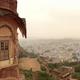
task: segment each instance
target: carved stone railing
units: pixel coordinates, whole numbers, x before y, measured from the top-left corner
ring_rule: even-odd
[[[15,58],[11,58],[7,60],[0,61],[0,69],[12,66],[17,65],[18,65],[18,61],[17,57]]]

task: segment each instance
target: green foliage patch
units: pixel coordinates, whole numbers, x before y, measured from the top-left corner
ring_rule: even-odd
[[[56,80],[56,78],[54,77],[50,77],[49,74],[48,74],[44,71],[40,71],[39,74],[39,80]]]
[[[32,69],[28,70],[20,70],[24,75],[26,80],[32,80]]]
[[[76,72],[72,74],[72,77],[75,79],[80,80],[80,72]]]

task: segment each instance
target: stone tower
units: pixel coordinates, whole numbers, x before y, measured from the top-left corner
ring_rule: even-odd
[[[24,18],[20,18],[18,15],[17,10],[17,0],[0,0],[0,80],[20,80],[19,75],[18,60],[18,51],[19,53],[18,48],[18,38],[17,29],[19,28],[22,34],[22,36],[26,38],[26,27],[25,20]]]

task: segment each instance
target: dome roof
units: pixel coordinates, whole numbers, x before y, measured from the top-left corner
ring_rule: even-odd
[[[17,13],[17,0],[0,0],[0,8],[5,9],[6,9],[15,13]]]

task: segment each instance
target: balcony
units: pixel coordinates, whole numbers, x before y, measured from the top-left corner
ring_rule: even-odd
[[[9,67],[16,65],[18,65],[18,63],[17,58],[13,59],[15,58],[11,58],[7,60],[0,61],[0,69],[6,68]]]

